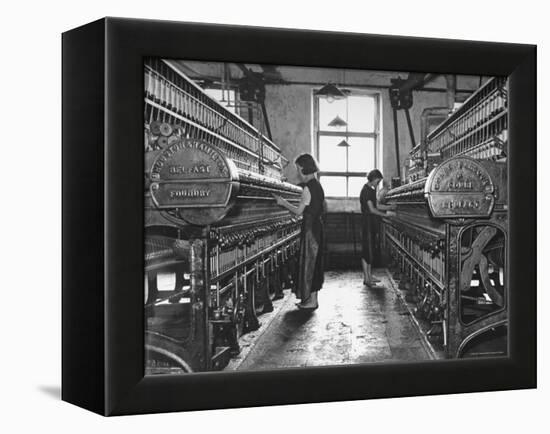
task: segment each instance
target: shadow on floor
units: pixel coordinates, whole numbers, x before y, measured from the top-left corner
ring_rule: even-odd
[[[365,287],[365,290],[369,292],[372,296],[372,298],[378,302],[382,302],[384,303],[386,302],[388,297],[387,292],[390,291],[387,287],[383,286],[380,285],[382,284],[378,284],[378,286],[370,287]]]
[[[61,399],[61,387],[57,385],[51,386],[52,385],[48,386],[38,386],[38,390],[54,399],[59,400]]]
[[[307,323],[314,315],[316,311],[309,311],[297,309],[295,310],[290,310],[284,313],[284,324],[291,328],[296,329]]]

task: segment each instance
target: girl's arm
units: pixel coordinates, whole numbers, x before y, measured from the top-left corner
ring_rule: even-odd
[[[389,205],[381,204],[377,204],[377,208],[380,210],[394,210],[396,209],[396,205]]]
[[[382,217],[387,217],[388,215],[387,213],[383,212],[382,212],[377,208],[376,208],[371,200],[370,199],[367,203],[368,208],[371,213]]]
[[[304,210],[306,206],[310,204],[311,199],[311,195],[309,190],[307,186],[303,188],[301,197],[300,202],[297,206],[292,205],[285,199],[279,196],[275,195],[274,196],[276,200],[277,204],[285,208],[289,211],[297,215],[302,215]]]

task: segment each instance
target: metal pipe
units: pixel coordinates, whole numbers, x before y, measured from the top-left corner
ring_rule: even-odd
[[[266,86],[273,85],[295,85],[318,86],[326,83],[311,81],[302,81],[294,80],[292,81],[287,81],[275,83],[265,82]],[[388,89],[392,87],[389,85],[354,83],[346,83],[346,88],[351,87],[349,88],[380,89]],[[193,80],[199,80],[203,79],[209,81],[209,87],[215,88],[219,87],[219,78],[214,76],[200,75],[195,76],[188,76]],[[415,90],[422,92],[432,92],[447,93],[447,88],[427,87],[423,87]],[[478,89],[456,89],[456,94],[472,94]],[[433,79],[423,82],[425,84]],[[437,75],[433,74],[434,78]],[[432,75],[431,73],[426,75]]]
[[[269,121],[265,104],[265,101],[262,101],[261,104],[262,113],[264,118],[265,125],[267,133],[268,136],[270,140],[273,140]]]
[[[396,162],[397,176],[401,179],[400,167],[399,146],[398,130],[397,117],[397,110],[393,108],[393,116],[394,132],[395,146],[396,158]]]
[[[415,147],[416,146],[415,135],[414,137],[414,132],[410,116],[410,112],[409,109],[405,109],[405,113],[408,127],[411,141],[411,149]]]
[[[436,74],[414,73],[410,73],[408,77],[402,84],[399,88],[400,92],[406,92],[412,90],[416,90],[423,87],[427,83],[433,80],[437,76]]]
[[[450,74],[445,76],[445,77],[447,84],[447,103],[449,110],[453,109],[456,97],[456,75],[452,75]]]

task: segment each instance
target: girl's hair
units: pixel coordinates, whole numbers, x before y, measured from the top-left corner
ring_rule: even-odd
[[[367,176],[368,181],[371,182],[375,180],[376,179],[383,179],[382,173],[377,169],[373,169],[375,170],[370,171]]]
[[[309,154],[305,153],[306,154],[302,154],[295,159],[295,164],[299,165],[302,169],[302,174],[306,175],[315,173],[319,171],[318,165],[313,156]]]

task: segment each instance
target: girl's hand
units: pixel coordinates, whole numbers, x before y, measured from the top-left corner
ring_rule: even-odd
[[[274,198],[277,204],[277,205],[282,206],[284,202],[284,199],[281,197],[277,195],[273,194],[272,195]]]

